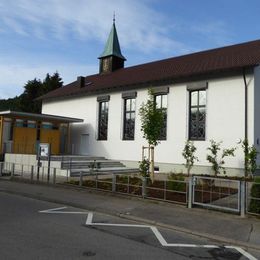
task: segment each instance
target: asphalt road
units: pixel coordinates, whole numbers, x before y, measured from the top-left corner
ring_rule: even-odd
[[[216,242],[186,234],[163,229],[158,229],[157,237],[151,229],[146,227],[138,226],[142,224],[103,214],[93,213],[93,216],[87,212],[83,210],[70,207],[65,208],[66,205],[55,204],[15,195],[7,194],[0,191],[0,259],[25,259],[27,260],[34,259],[132,259],[216,259],[241,260],[250,259],[234,249],[229,249],[224,247],[216,248],[193,248],[182,246],[169,246],[160,244],[163,239],[169,243],[180,243],[186,245],[217,245]],[[260,258],[259,252],[250,252],[256,259]],[[48,210],[54,208],[61,208],[56,210]]]

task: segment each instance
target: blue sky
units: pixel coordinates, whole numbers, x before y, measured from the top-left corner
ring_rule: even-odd
[[[4,98],[13,97],[22,93],[24,84],[29,80],[36,78],[43,79],[47,73],[59,72],[65,84],[75,80],[77,76],[98,73],[98,62],[97,58],[102,52],[112,25],[113,12],[116,12],[116,25],[123,55],[127,58],[126,66],[130,66],[189,53],[252,40],[260,39],[260,28],[259,24],[260,4],[259,0],[157,0],[42,0],[0,0],[0,99]]]

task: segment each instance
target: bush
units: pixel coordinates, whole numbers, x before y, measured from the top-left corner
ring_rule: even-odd
[[[186,162],[184,164],[187,170],[188,177],[190,174],[190,172],[193,166],[195,161],[198,161],[198,159],[195,155],[195,153],[197,149],[192,141],[187,141],[185,144],[182,154]]]
[[[260,177],[255,177],[254,182],[255,182],[252,186],[250,195],[251,197],[249,208],[249,212],[254,213],[260,214]]]
[[[141,176],[146,178],[149,177],[150,177],[149,171],[150,165],[150,163],[148,159],[144,159],[140,162],[139,163],[139,168]]]
[[[79,181],[77,180],[70,180],[70,181],[66,183],[74,185],[79,185]]]
[[[222,172],[225,174],[226,174],[226,170],[224,166],[225,163],[224,158],[228,156],[235,156],[234,153],[236,149],[237,148],[223,149],[222,154],[223,155],[219,156],[219,153],[221,150],[220,146],[222,142],[215,142],[214,140],[210,140],[210,147],[209,147],[206,149],[210,151],[210,155],[209,153],[206,158],[212,166],[211,167],[214,172],[214,175],[215,177]]]
[[[185,179],[184,175],[181,173],[178,174],[172,173],[168,176],[168,181],[167,188],[168,190],[179,191],[186,191],[186,183],[181,181],[184,181]],[[180,181],[182,182],[179,182]]]

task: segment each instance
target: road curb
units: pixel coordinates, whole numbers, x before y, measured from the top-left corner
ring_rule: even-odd
[[[237,240],[231,239],[224,237],[201,232],[193,231],[192,230],[177,226],[154,221],[131,215],[121,213],[116,216],[126,219],[134,221],[141,222],[147,224],[172,230],[183,233],[191,234],[197,236],[204,238],[210,239],[215,241],[223,243],[223,242],[234,246],[240,246],[246,249],[251,249],[260,250],[260,246],[256,244],[253,244]]]

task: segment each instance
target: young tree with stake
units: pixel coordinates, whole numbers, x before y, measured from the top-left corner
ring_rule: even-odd
[[[147,102],[142,104],[139,110],[139,114],[141,118],[141,130],[143,133],[143,137],[147,140],[149,147],[149,153],[151,153],[151,160],[150,164],[151,170],[151,177],[152,183],[154,180],[154,147],[158,145],[159,143],[159,139],[161,130],[163,126],[163,121],[164,115],[162,111],[158,109],[156,109],[156,104],[153,91],[150,88],[148,91],[148,98]]]

